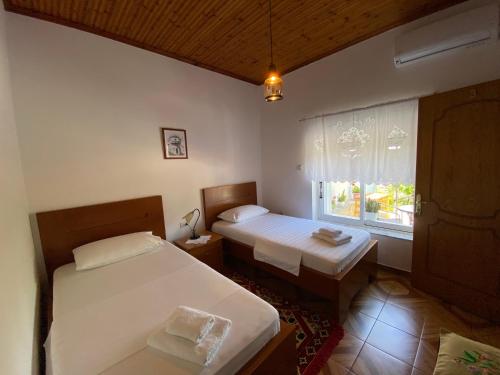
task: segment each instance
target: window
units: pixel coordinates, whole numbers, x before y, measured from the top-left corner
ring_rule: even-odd
[[[418,101],[410,100],[357,110],[315,117],[305,121],[305,154],[304,167],[306,175],[313,181],[321,182],[322,191],[317,205],[320,218],[339,222],[408,231],[412,231],[414,198],[415,194],[414,183],[416,156],[416,148]]]
[[[414,190],[414,184],[401,184],[397,185],[389,184],[366,184],[362,186],[359,182],[352,183],[346,182],[324,182],[324,195],[320,200],[320,217],[325,220],[329,220],[341,222],[348,224],[363,225],[406,231],[411,231],[413,224]]]
[[[365,186],[365,221],[372,225],[377,225],[388,224],[398,229],[405,229],[403,228],[397,228],[397,226],[413,227],[414,193],[414,184],[406,184],[392,185],[394,184],[382,185],[371,184]]]
[[[325,184],[326,188],[325,194],[324,211],[325,214],[352,219],[360,219],[360,183],[336,182],[330,182]]]

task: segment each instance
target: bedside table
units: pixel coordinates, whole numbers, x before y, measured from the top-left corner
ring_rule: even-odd
[[[174,241],[175,245],[209,266],[219,272],[221,272],[223,267],[223,257],[222,244],[223,236],[209,231],[204,231],[199,235],[211,235],[210,240],[205,244],[185,244],[189,237],[187,237]]]

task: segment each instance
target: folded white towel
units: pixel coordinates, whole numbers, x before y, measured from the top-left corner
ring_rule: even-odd
[[[342,231],[340,230],[335,229],[331,228],[320,228],[318,231],[319,233],[331,236],[332,237],[336,237],[342,234]]]
[[[344,234],[342,234],[336,237],[332,237],[321,233],[319,232],[313,232],[312,237],[325,241],[333,245],[334,246],[339,246],[348,243],[352,238],[352,236]]]
[[[213,327],[201,342],[197,344],[183,338],[166,333],[163,329],[154,333],[148,338],[147,343],[150,347],[199,365],[204,366],[208,366],[216,356],[228,333],[232,323],[230,320],[218,316],[214,316],[215,321]]]
[[[215,320],[213,315],[196,309],[185,306],[178,306],[166,321],[165,332],[172,335],[178,336],[191,341],[197,345],[207,334],[212,328]]]

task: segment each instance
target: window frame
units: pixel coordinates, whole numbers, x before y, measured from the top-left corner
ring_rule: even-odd
[[[329,196],[328,189],[328,182],[324,181],[317,183],[312,183],[318,187],[318,194],[315,194],[316,199],[317,215],[318,219],[322,221],[327,221],[341,224],[358,226],[370,228],[395,231],[405,233],[413,233],[414,226],[410,226],[399,224],[386,223],[382,222],[369,220],[365,219],[366,185],[366,183],[360,182],[360,218],[344,217],[346,216],[331,214],[327,213],[326,208],[327,201],[325,198]]]

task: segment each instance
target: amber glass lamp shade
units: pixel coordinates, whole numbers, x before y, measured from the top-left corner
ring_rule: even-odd
[[[264,90],[265,100],[268,102],[272,102],[277,101],[283,99],[282,89],[283,85],[283,82],[279,75],[275,69],[270,69],[268,76],[264,83]]]

